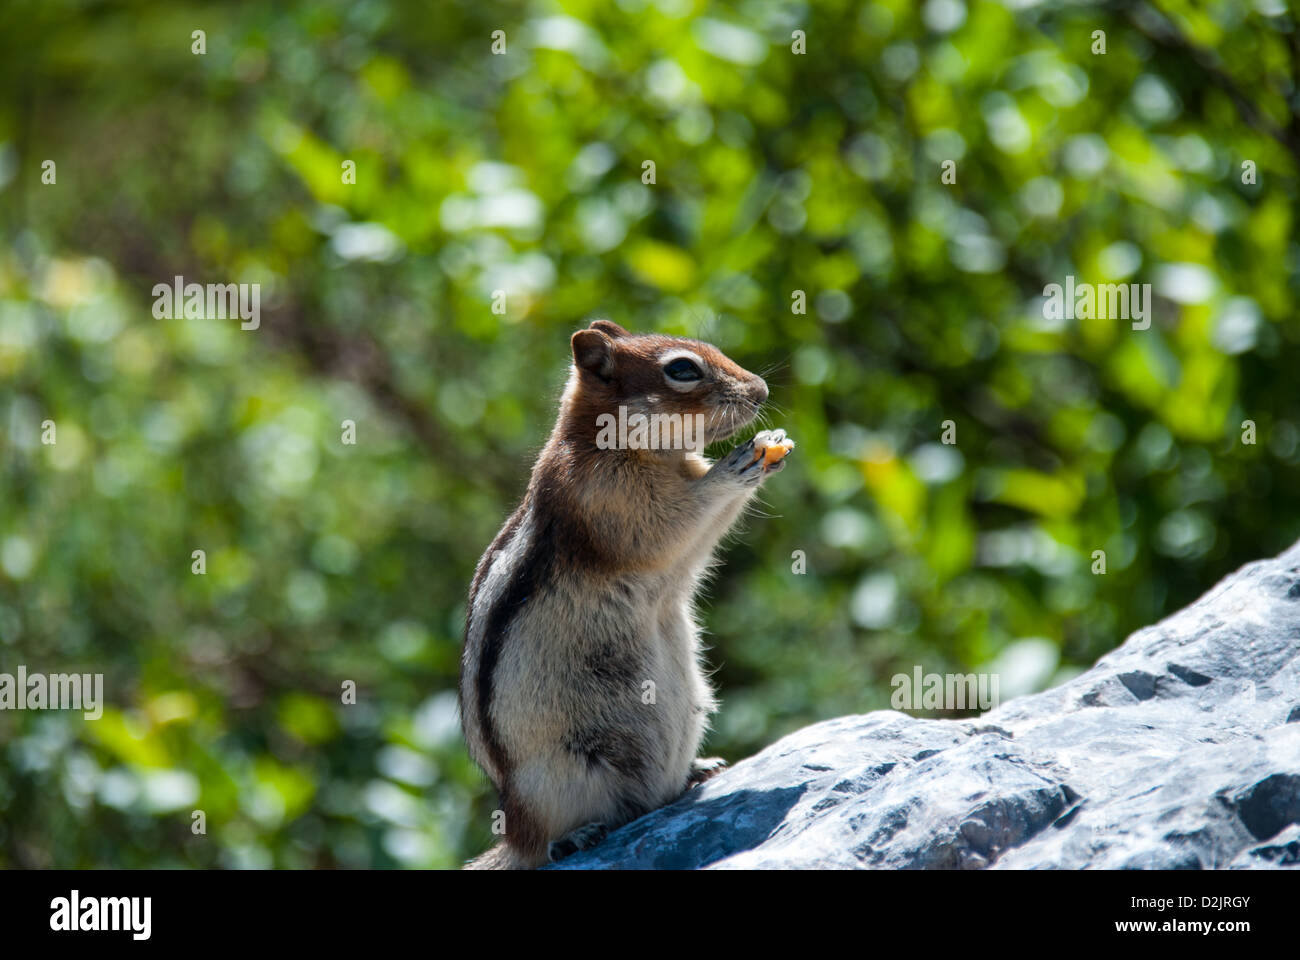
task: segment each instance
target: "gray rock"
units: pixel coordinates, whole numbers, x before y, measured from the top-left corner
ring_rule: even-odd
[[[1015,699],[975,720],[924,720],[888,710],[826,721],[793,733],[666,806],[614,832],[602,845],[557,864],[556,869],[625,868],[1300,868],[1300,548],[1299,544],[1274,560],[1253,563],[1232,574],[1189,608],[1134,634],[1085,673],[1050,691]]]

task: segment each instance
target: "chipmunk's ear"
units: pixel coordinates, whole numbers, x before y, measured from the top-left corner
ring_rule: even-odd
[[[600,330],[586,329],[574,333],[571,339],[571,347],[575,364],[579,369],[588,371],[603,380],[608,380],[613,372],[613,344],[609,336]]]
[[[628,337],[632,335],[628,331],[612,321],[603,319],[599,319],[594,321],[589,325],[589,329],[603,332],[612,338]]]

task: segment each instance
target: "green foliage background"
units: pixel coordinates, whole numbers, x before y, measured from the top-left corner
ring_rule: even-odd
[[[97,722],[73,713],[0,713],[0,866],[452,866],[488,845],[492,793],[459,740],[454,696],[464,595],[475,561],[517,498],[553,417],[572,330],[601,315],[632,328],[706,337],[752,370],[772,368],[773,420],[799,440],[798,452],[726,554],[703,610],[724,705],[707,748],[735,760],[816,719],[888,707],[892,673],[1000,670],[1004,695],[1057,682],[1253,558],[1275,553],[1300,536],[1300,369],[1296,16],[1275,0],[1147,5],[649,0],[490,3],[303,0],[279,4],[19,2],[0,11],[0,671],[103,672],[107,709]],[[262,328],[241,332],[237,321],[154,319],[151,288],[179,274],[188,281],[261,283]],[[1043,286],[1078,281],[1152,283],[1157,299],[1148,331],[1119,320],[1045,321]],[[357,445],[339,443],[342,420],[357,423]],[[340,704],[342,681],[357,682],[358,704]],[[191,810],[206,811],[207,835],[191,833]],[[955,422],[957,445],[939,444],[942,421]],[[191,574],[193,550],[206,550],[207,575]],[[492,31],[505,30],[507,53],[490,54]],[[807,54],[791,53],[792,30],[806,31]],[[206,30],[206,55],[191,53],[193,30]],[[491,312],[492,290],[507,291],[505,315]],[[44,420],[56,422],[57,444],[39,442]],[[1258,444],[1242,443],[1242,421],[1256,423]]]

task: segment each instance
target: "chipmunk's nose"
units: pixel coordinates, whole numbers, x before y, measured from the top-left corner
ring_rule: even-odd
[[[769,390],[764,380],[760,377],[754,376],[750,387],[750,391],[753,399],[756,403],[760,404],[765,402],[769,395]]]

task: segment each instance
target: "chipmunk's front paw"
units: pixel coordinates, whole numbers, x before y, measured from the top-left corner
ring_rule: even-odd
[[[794,447],[794,441],[789,439],[784,430],[759,431],[750,441],[737,447],[715,465],[715,470],[732,475],[747,485],[757,485],[764,478],[783,469],[786,457]]]

